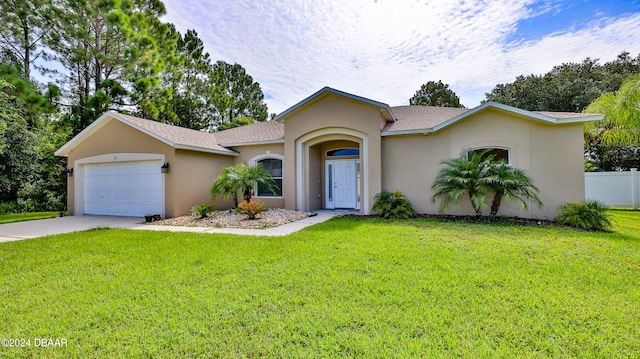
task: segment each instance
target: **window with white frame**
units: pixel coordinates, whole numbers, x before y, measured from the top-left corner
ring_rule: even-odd
[[[484,148],[479,148],[468,151],[468,156],[471,156],[473,154],[477,154],[481,155],[481,159],[484,160],[492,156],[493,156],[493,162],[503,162],[507,164],[511,164],[510,157],[510,153],[509,149],[501,148],[486,147]]]
[[[264,197],[282,197],[282,178],[283,174],[282,169],[282,160],[273,158],[267,158],[257,161],[256,163],[261,166],[265,168],[271,175],[275,184],[274,192],[263,186],[259,185],[257,191],[257,196]]]

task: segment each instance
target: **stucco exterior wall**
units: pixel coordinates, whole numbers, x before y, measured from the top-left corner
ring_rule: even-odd
[[[539,188],[543,196],[544,207],[538,212],[541,218],[554,218],[557,214],[556,210],[558,206],[567,202],[578,202],[584,200],[585,196],[584,167],[584,147],[583,124],[562,126],[531,126],[531,169],[535,183]]]
[[[231,208],[233,205],[231,201],[225,201],[219,196],[214,202],[211,197],[210,189],[213,183],[221,172],[223,166],[232,165],[234,157],[200,152],[181,150],[177,150],[175,156],[175,161],[170,162],[170,170],[166,175],[172,179],[172,187],[168,189],[172,196],[171,207],[166,206],[167,217],[171,217],[180,216],[188,214],[193,206],[204,203],[211,204],[215,204],[216,208],[221,209]]]
[[[311,140],[321,136],[323,131],[330,130],[335,133],[354,131],[360,136],[365,137],[367,150],[366,156],[361,152],[361,159],[367,157],[367,162],[362,164],[366,172],[368,187],[368,197],[366,201],[368,208],[364,208],[365,201],[361,202],[361,212],[367,213],[373,204],[373,197],[381,190],[381,143],[380,132],[382,123],[380,109],[377,107],[332,94],[328,94],[315,100],[283,119],[285,124],[285,179],[290,183],[299,183],[296,177],[297,146],[303,141],[311,142]],[[285,186],[285,208],[290,209],[297,209],[296,186]],[[305,211],[310,208],[308,180],[305,189]],[[327,136],[325,140],[345,139],[357,141],[358,137],[335,137]],[[305,167],[309,165],[309,159],[305,158]],[[317,140],[312,144],[318,144]]]
[[[324,172],[324,163],[322,155],[321,146],[319,145],[309,147],[309,161],[306,170],[308,173],[308,191],[306,194],[306,203],[308,203],[308,210],[312,211],[323,208],[324,184],[323,174]]]
[[[406,195],[419,213],[438,213],[439,201],[431,203],[432,192],[431,187],[440,168],[442,161],[459,156],[464,149],[488,147],[501,147],[510,149],[511,164],[526,171],[540,190],[540,197],[544,204],[542,208],[532,205],[526,213],[517,202],[503,201],[499,214],[546,219],[554,218],[556,207],[565,202],[581,201],[584,197],[583,150],[582,124],[553,125],[540,123],[491,110],[487,110],[465,119],[442,130],[426,135],[389,136],[383,138],[382,145],[383,150],[382,163],[384,168],[382,180],[383,190],[390,191],[398,189]],[[458,215],[470,215],[474,213],[467,198],[463,198],[460,202],[449,209],[446,213]]]
[[[133,128],[118,121],[114,120],[107,124],[99,131],[93,135],[70,152],[68,158],[68,167],[74,166],[74,162],[84,158],[113,153],[139,153],[160,154],[165,156],[165,161],[170,163],[175,162],[174,148],[167,145]],[[67,204],[67,208],[69,215],[75,215],[75,182],[79,171],[75,170],[74,176],[68,177],[67,182],[68,189]],[[170,190],[174,185],[174,180],[170,174],[165,174],[165,208],[172,208],[174,205],[174,198],[171,194]]]

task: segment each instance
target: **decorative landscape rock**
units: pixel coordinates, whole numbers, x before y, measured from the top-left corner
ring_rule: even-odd
[[[237,213],[233,210],[221,210],[210,213],[207,218],[203,219],[191,215],[167,219],[153,222],[147,224],[152,225],[183,226],[196,227],[230,228],[259,229],[269,228],[300,220],[308,217],[308,214],[304,212],[274,208],[261,213],[257,214],[255,220],[249,220],[245,214]]]

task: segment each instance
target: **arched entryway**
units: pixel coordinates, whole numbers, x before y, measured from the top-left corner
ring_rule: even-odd
[[[368,140],[367,135],[359,131],[345,128],[326,128],[303,135],[296,142],[296,205],[299,210],[311,211],[323,208],[336,209],[356,209],[366,214],[369,208],[368,171]]]

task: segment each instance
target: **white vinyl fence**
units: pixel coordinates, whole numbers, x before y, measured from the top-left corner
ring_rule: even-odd
[[[640,203],[640,177],[636,169],[631,169],[631,171],[621,172],[595,172],[585,173],[585,198],[600,201],[612,207],[623,207],[637,209]]]

